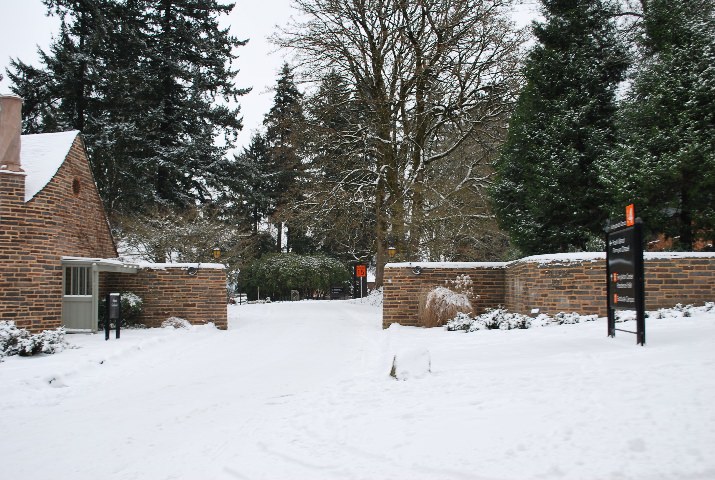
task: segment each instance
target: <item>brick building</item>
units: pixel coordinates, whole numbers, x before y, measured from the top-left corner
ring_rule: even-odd
[[[226,328],[225,287],[225,272],[221,264],[177,265],[129,264],[120,260],[92,174],[82,137],[78,131],[21,136],[21,98],[0,95],[0,320],[13,320],[20,327],[36,331],[64,326],[78,331],[96,331],[100,295],[108,291],[126,291],[130,289],[144,298],[146,323],[154,325],[171,316],[179,316],[193,323],[213,322],[220,328]]]

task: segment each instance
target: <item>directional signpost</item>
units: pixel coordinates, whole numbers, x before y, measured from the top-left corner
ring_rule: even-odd
[[[356,264],[354,271],[354,276],[359,280],[360,284],[360,298],[363,298],[363,293],[367,275],[367,265],[363,264]]]
[[[607,260],[608,330],[608,336],[615,337],[616,330],[636,334],[637,344],[645,345],[645,300],[642,231],[642,224],[639,219],[635,219],[635,210],[633,205],[629,205],[626,209],[626,221],[612,226],[607,237]],[[615,328],[615,310],[636,310],[636,332]]]

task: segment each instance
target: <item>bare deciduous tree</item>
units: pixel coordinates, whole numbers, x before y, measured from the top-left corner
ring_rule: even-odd
[[[381,284],[388,237],[394,241],[403,259],[416,259],[420,246],[419,220],[429,206],[427,180],[434,165],[457,154],[468,140],[494,131],[493,125],[504,125],[517,90],[519,57],[524,35],[516,31],[509,20],[510,0],[295,0],[301,16],[286,27],[275,39],[278,45],[294,50],[307,77],[317,80],[331,69],[350,81],[361,108],[361,122],[353,126],[353,138],[362,140],[363,158],[371,158],[370,175],[361,176],[374,190],[377,283]],[[467,154],[456,159],[466,162]],[[475,171],[466,167],[463,174]]]

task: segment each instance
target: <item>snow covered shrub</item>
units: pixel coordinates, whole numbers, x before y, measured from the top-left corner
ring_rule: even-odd
[[[475,320],[469,314],[462,312],[458,312],[456,316],[448,321],[445,325],[446,329],[450,331],[468,331]]]
[[[559,312],[554,317],[554,323],[559,325],[566,324],[575,324],[590,321],[594,321],[597,319],[597,315],[581,315],[575,312],[571,313]]]
[[[22,347],[21,345],[30,337],[30,333],[24,329],[17,328],[13,321],[0,321],[0,359],[5,356],[17,355]]]
[[[530,328],[532,319],[528,316],[516,313],[512,313],[503,308],[498,308],[494,309],[489,309],[483,314],[476,317],[467,331],[472,331],[494,329],[508,330],[517,329],[523,329]]]
[[[131,292],[121,292],[121,313],[122,319],[121,328],[142,328],[145,326],[139,322],[143,309],[143,301],[141,297]],[[99,330],[104,330],[104,319],[106,312],[106,298],[102,298],[99,303],[99,313],[98,317],[99,321],[98,326]],[[117,326],[112,322],[109,328],[114,328]]]
[[[67,347],[68,345],[65,339],[65,331],[63,327],[53,330],[46,330],[38,334],[33,335],[27,330],[16,327],[13,321],[0,321],[0,360],[5,356],[15,355],[26,356],[30,356],[40,353],[51,354],[61,351]]]
[[[447,288],[439,286],[431,290],[426,296],[422,313],[422,323],[427,327],[432,327],[444,325],[449,320],[453,318],[460,312],[471,314],[473,309],[470,299],[467,294],[455,292]]]
[[[166,320],[162,322],[161,327],[164,328],[171,327],[177,329],[187,329],[191,328],[191,323],[187,320],[182,318],[176,317],[171,317]]]

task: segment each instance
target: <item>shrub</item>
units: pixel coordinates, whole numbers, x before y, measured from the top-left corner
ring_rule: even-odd
[[[424,306],[422,313],[422,323],[428,327],[440,326],[456,316],[460,313],[469,314],[473,313],[473,308],[470,299],[467,294],[455,292],[445,287],[440,286],[433,289],[426,295]]]
[[[65,331],[63,327],[53,330],[46,330],[38,334],[32,334],[27,330],[19,328],[11,321],[0,321],[0,362],[3,357],[12,355],[29,356],[40,353],[51,354],[61,351],[69,346],[65,339]]]
[[[544,314],[539,315],[534,318],[522,314],[510,312],[504,308],[489,309],[483,314],[473,318],[465,314],[458,314],[446,323],[447,330],[453,331],[462,330],[460,331],[472,332],[480,330],[500,329],[502,330],[525,329],[553,324],[561,325],[564,324],[573,324],[591,321],[596,321],[597,315],[580,315],[576,313],[558,313],[553,318]]]
[[[143,308],[143,301],[141,297],[131,292],[123,292],[121,295],[121,328],[142,328],[145,326],[139,321]],[[98,330],[104,330],[104,321],[106,313],[106,298],[102,298],[99,303],[98,321]],[[116,326],[114,322],[110,322],[110,328],[115,328]]]
[[[323,255],[300,255],[292,253],[282,253],[266,255],[255,261],[242,271],[243,285],[249,293],[251,299],[255,299],[257,291],[260,287],[261,297],[269,296],[274,299],[290,299],[291,290],[299,290],[301,298],[320,297],[329,293],[332,286],[341,285],[347,285],[350,279],[350,272],[340,261]]]

